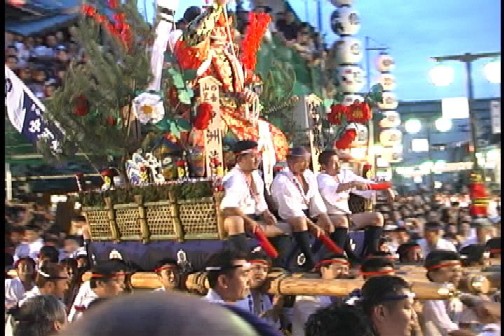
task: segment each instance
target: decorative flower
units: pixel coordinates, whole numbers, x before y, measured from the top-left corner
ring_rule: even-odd
[[[371,118],[372,114],[371,110],[369,106],[366,102],[361,102],[355,101],[355,102],[351,104],[348,108],[348,112],[347,119],[348,117],[348,122],[354,122],[364,124],[368,122]]]
[[[86,116],[89,112],[89,108],[88,101],[86,97],[82,95],[81,95],[76,98],[75,97],[73,113],[77,116],[81,117]]]
[[[183,160],[177,160],[176,165],[177,167],[184,168],[185,166],[185,161]]]
[[[133,100],[133,104],[132,109],[138,119],[142,124],[146,124],[150,122],[154,123],[154,124],[159,122],[164,118],[165,112],[162,99],[158,94],[151,93],[147,92],[143,92]]]
[[[194,121],[194,127],[199,130],[206,130],[208,127],[213,116],[213,107],[211,104],[204,102],[206,103],[201,103],[197,108],[197,115]]]
[[[350,148],[351,143],[356,139],[357,133],[355,129],[347,129],[342,135],[335,143],[335,147],[338,149],[346,149]]]
[[[97,12],[96,8],[92,6],[87,4],[83,4],[81,7],[81,10],[83,14],[87,16],[93,17],[95,16]]]
[[[341,116],[347,116],[348,111],[348,107],[341,104],[334,104],[332,105],[331,106],[331,110],[327,117],[328,122],[334,125],[340,125],[342,120]]]
[[[108,6],[112,9],[114,9],[118,7],[118,0],[108,0]]]
[[[117,123],[117,119],[112,116],[108,116],[105,121],[108,126],[115,126]]]

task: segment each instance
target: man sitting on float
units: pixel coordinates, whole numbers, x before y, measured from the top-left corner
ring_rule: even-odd
[[[320,154],[318,159],[322,169],[321,173],[317,177],[318,186],[332,224],[335,228],[331,236],[332,240],[340,247],[345,249],[350,258],[353,254],[348,238],[349,223],[352,221],[354,229],[365,229],[364,238],[364,249],[362,255],[365,256],[378,251],[379,241],[383,231],[384,219],[382,214],[377,212],[367,212],[352,214],[349,208],[348,201],[350,192],[366,198],[370,198],[376,190],[384,189],[387,193],[389,200],[393,200],[395,194],[388,183],[377,183],[357,175],[348,169],[341,169],[340,160],[336,151],[332,150],[325,150]]]
[[[224,226],[228,236],[228,241],[231,249],[246,253],[250,252],[246,237],[246,230],[256,234],[259,229],[268,237],[275,237],[289,232],[290,230],[287,224],[279,224],[274,216],[269,210],[264,195],[264,182],[257,169],[260,163],[260,155],[257,142],[249,140],[237,141],[233,149],[236,160],[236,166],[229,171],[223,178],[223,183],[225,195],[220,204],[224,217]]]

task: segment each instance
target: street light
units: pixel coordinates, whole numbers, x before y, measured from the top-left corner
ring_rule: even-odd
[[[429,175],[429,183],[433,193],[435,189],[434,172],[434,164],[432,156],[432,144],[431,133],[432,125],[439,132],[443,133],[447,132],[452,129],[453,124],[451,119],[441,117],[435,120],[427,119],[423,120],[417,119],[410,119],[406,121],[404,125],[405,131],[409,134],[416,134],[420,132],[423,124],[425,126],[427,134],[427,146],[428,161],[423,163],[421,167],[423,171],[428,171]]]
[[[431,58],[437,62],[452,61],[458,61],[464,63],[467,83],[467,95],[469,107],[469,121],[471,137],[470,142],[472,149],[471,155],[473,164],[473,169],[478,170],[479,166],[476,154],[477,153],[476,120],[474,112],[471,108],[471,102],[473,101],[474,97],[472,73],[472,63],[478,59],[489,58],[495,58],[500,56],[500,52],[490,52],[488,53],[468,53],[457,55],[452,55],[433,57]],[[484,171],[482,171],[483,177],[484,180]]]
[[[429,72],[429,76],[432,83],[436,86],[445,86],[450,85],[453,81],[454,76],[454,72],[453,68],[442,64],[439,64],[432,68]]]
[[[495,84],[500,84],[501,82],[501,63],[500,59],[493,61],[486,64],[484,68],[484,73],[489,82]]]

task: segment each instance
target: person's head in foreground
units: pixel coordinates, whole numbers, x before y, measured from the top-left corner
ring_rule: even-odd
[[[266,326],[256,318],[245,312],[235,314],[233,307],[229,308],[223,305],[207,302],[195,296],[173,292],[168,292],[164,295],[153,293],[137,293],[130,295],[117,297],[101,304],[66,329],[61,335],[68,336],[136,336],[140,335],[159,336],[173,335],[184,336],[204,335],[209,336],[272,336],[280,334]]]
[[[251,289],[260,289],[264,284],[267,278],[268,273],[271,267],[271,260],[265,252],[261,251],[254,251],[249,254],[247,259],[250,264],[249,279],[249,285]]]
[[[410,336],[414,321],[414,316],[413,301],[414,295],[411,291],[410,285],[403,279],[397,276],[380,276],[368,279],[362,287],[360,304],[364,312],[371,322],[371,324],[377,336],[387,336],[391,335],[398,336]]]
[[[462,277],[462,267],[459,254],[455,252],[446,250],[434,250],[429,253],[425,259],[424,266],[427,271],[427,278],[431,281],[437,283],[450,283],[457,287]]]
[[[56,297],[52,295],[40,295],[29,299],[22,305],[16,313],[15,318],[17,322],[13,335],[16,336],[47,336],[56,334],[59,331],[66,325],[67,321],[66,313],[64,304]]]
[[[344,255],[331,254],[326,255],[316,266],[316,269],[319,270],[322,279],[327,279],[329,280],[341,278],[347,278],[349,274],[349,263],[347,259]]]
[[[249,279],[248,275],[250,266],[246,259],[247,257],[241,253],[230,250],[223,250],[212,255],[207,262],[206,268],[208,281],[211,289],[215,291],[225,302],[235,302],[245,298],[247,296],[249,289]]]
[[[162,285],[165,290],[173,290],[180,289],[181,283],[181,270],[176,260],[167,258],[162,260],[158,262],[155,269],[155,273],[157,274],[160,281]]]
[[[343,334],[346,336],[374,336],[371,324],[361,308],[356,306],[346,305],[339,303],[334,303],[329,306],[318,310],[313,314],[309,316],[307,321],[305,324],[305,336],[330,336]]]

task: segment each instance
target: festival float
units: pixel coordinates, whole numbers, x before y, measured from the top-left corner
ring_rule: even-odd
[[[80,202],[88,223],[90,236],[89,253],[97,260],[108,259],[111,255],[120,256],[140,269],[151,270],[160,258],[173,257],[193,270],[200,270],[205,257],[224,246],[226,236],[219,208],[222,193],[221,178],[234,163],[230,147],[236,140],[251,139],[258,141],[262,156],[262,174],[267,186],[272,182],[274,170],[284,161],[288,148],[293,142],[285,127],[289,121],[280,112],[290,111],[300,100],[292,91],[296,76],[278,61],[256,73],[257,54],[270,21],[270,15],[250,12],[244,35],[237,39],[232,16],[217,2],[204,8],[200,15],[185,11],[191,22],[184,30],[175,29],[173,18],[177,2],[157,0],[158,18],[154,33],[138,12],[136,1],[120,1],[87,1],[82,7],[82,17],[78,30],[78,38],[88,57],[88,62],[70,65],[64,84],[47,103],[45,118],[65,131],[58,151],[51,150],[43,137],[39,142],[39,150],[52,159],[69,159],[77,152],[83,153],[103,178],[103,184],[99,190],[85,190],[84,175],[76,174]],[[308,124],[304,131],[308,136],[300,145],[310,146],[314,163],[319,152],[334,141],[337,150],[347,150],[355,139],[358,125],[367,123],[371,117],[371,106],[381,100],[381,86],[376,86],[362,100],[343,103],[343,94],[335,97],[329,115],[323,111],[322,100],[313,94],[303,97],[302,104]],[[340,126],[335,138],[325,144],[322,135],[323,122]],[[251,239],[251,244],[257,245],[257,240]]]

